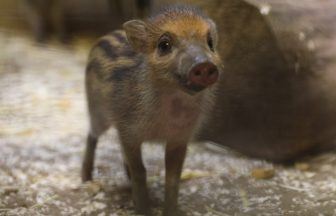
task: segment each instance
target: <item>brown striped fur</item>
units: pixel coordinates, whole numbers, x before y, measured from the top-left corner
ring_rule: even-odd
[[[186,87],[189,72],[200,60],[213,63],[220,72],[222,68],[220,58],[215,48],[217,41],[216,28],[214,23],[195,9],[186,7],[176,7],[164,11],[157,15],[145,21],[131,21],[124,24],[125,31],[117,30],[99,40],[90,53],[86,74],[86,84],[91,125],[91,129],[88,137],[87,148],[84,159],[82,177],[84,181],[92,179],[91,173],[93,168],[94,152],[99,136],[112,125],[117,129],[123,150],[127,172],[131,178],[133,198],[137,213],[149,214],[146,180],[146,172],[141,159],[141,144],[145,141],[156,140],[166,142],[166,175],[164,215],[176,215],[177,209],[177,199],[179,180],[188,142],[196,134],[212,107],[213,96],[217,85],[215,84],[203,90]],[[173,48],[167,53],[163,53],[158,49],[158,44],[162,37],[168,35]],[[213,50],[209,44],[209,36],[214,45]]]

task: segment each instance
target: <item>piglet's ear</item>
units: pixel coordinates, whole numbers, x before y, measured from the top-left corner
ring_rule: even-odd
[[[147,50],[148,42],[148,31],[147,24],[144,22],[140,20],[131,20],[126,22],[122,25],[126,33],[128,41],[133,48],[135,50],[139,52],[144,52]]]
[[[217,47],[218,42],[218,38],[217,27],[214,21],[210,19],[208,19],[208,20],[210,27],[210,33],[212,37],[213,41],[214,47]]]

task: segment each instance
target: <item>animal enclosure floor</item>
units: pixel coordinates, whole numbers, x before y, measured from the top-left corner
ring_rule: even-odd
[[[88,125],[84,92],[84,71],[89,42],[77,38],[73,47],[63,47],[54,43],[42,46],[34,44],[29,38],[0,31],[0,211],[0,215],[95,215],[102,216],[133,215],[129,183],[124,173],[121,153],[115,133],[113,129],[100,140],[96,156],[95,181],[87,184],[81,184],[79,175],[82,155]],[[179,200],[181,210],[187,215],[193,216],[254,215],[305,215],[336,215],[336,152],[331,152],[305,159],[295,166],[274,165],[265,161],[248,158],[226,149],[216,149],[205,143],[190,144],[182,178]],[[163,146],[159,144],[146,144],[143,149],[154,214],[160,215],[163,198],[164,177]],[[257,179],[251,173],[257,168],[274,170],[274,176],[268,179]]]

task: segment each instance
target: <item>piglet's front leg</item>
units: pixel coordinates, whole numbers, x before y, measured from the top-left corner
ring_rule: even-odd
[[[147,187],[146,176],[146,170],[143,163],[142,159],[141,150],[141,142],[137,141],[134,139],[126,138],[121,134],[120,139],[122,146],[125,161],[125,165],[130,175],[130,179],[132,184],[132,195],[135,206],[136,213],[146,215],[150,215],[149,202]]]
[[[166,147],[165,158],[166,173],[165,180],[165,198],[164,211],[163,216],[173,216],[177,215],[178,210],[177,206],[178,202],[178,195],[180,178],[183,165],[186,153],[187,147],[187,142],[177,143],[170,143],[168,142]]]

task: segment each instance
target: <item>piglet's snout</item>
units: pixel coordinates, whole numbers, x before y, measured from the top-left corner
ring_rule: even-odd
[[[207,87],[215,83],[218,79],[219,74],[218,72],[218,68],[213,63],[209,62],[203,62],[192,67],[192,68],[189,73],[189,81],[191,85],[203,87]]]

